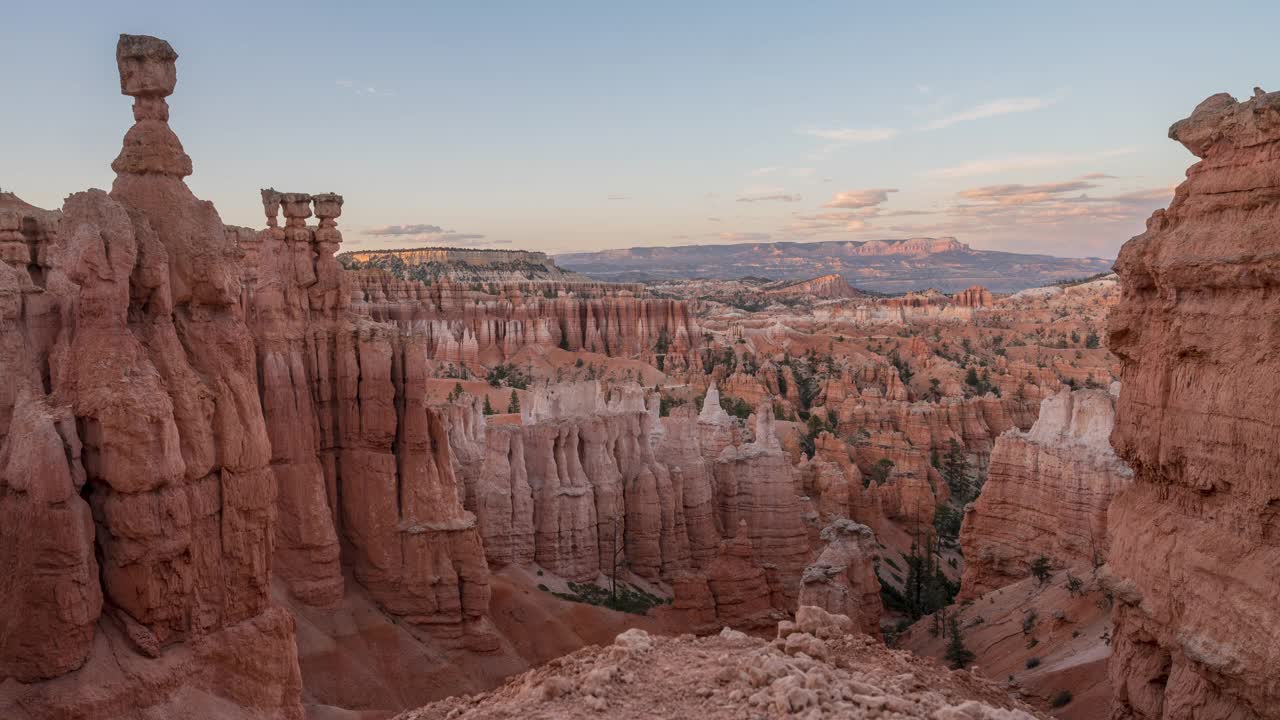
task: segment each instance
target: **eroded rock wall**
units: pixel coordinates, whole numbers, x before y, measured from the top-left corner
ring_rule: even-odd
[[[1114,454],[1107,439],[1114,424],[1114,396],[1107,390],[1064,390],[1042,401],[1039,418],[1028,433],[1010,429],[999,437],[991,456],[988,478],[977,500],[966,507],[960,538],[965,561],[961,598],[976,597],[1029,576],[1032,561],[1044,555],[1055,568],[1072,568],[1081,574],[1105,563],[1108,552],[1107,515],[1113,496],[1131,483],[1132,473]]]
[[[1242,103],[1222,93],[1209,98],[1169,133],[1197,157],[1168,209],[1153,214],[1144,233],[1126,243],[1116,263],[1123,295],[1111,318],[1109,346],[1122,362],[1122,388],[1112,442],[1119,456],[1133,468],[1135,484],[1112,502],[1110,572],[1117,602],[1111,671],[1116,718],[1273,718],[1280,703],[1280,575],[1280,448],[1275,441],[1280,423],[1275,391],[1280,342],[1280,229],[1280,93],[1258,93]]]
[[[95,189],[68,196],[59,216],[27,214],[37,228],[27,263],[15,257],[2,276],[6,327],[3,362],[18,391],[6,396],[0,453],[4,460],[0,505],[8,517],[5,532],[24,534],[0,545],[7,582],[1,596],[8,625],[0,655],[4,674],[38,684],[7,687],[0,697],[0,714],[7,716],[127,716],[167,704],[182,683],[258,717],[302,717],[292,618],[271,606],[268,593],[276,520],[276,482],[270,467],[270,443],[258,397],[253,339],[241,313],[236,250],[212,205],[195,198],[183,180],[192,164],[169,127],[166,97],[174,90],[176,53],[162,39],[123,35],[116,50],[123,94],[133,96],[135,121],[113,166],[118,174],[110,194]],[[111,676],[137,677],[146,670],[145,682],[105,682]],[[241,658],[252,646],[260,663]]]
[[[661,354],[663,367],[672,372],[697,366],[702,339],[690,309],[685,301],[648,297],[637,288],[597,283],[550,283],[525,287],[504,284],[492,293],[469,285],[446,281],[428,285],[412,280],[401,280],[381,270],[352,271],[352,309],[380,322],[390,322],[425,338],[431,359],[459,364],[475,370],[507,362],[523,348],[536,347],[641,359],[656,365]]]

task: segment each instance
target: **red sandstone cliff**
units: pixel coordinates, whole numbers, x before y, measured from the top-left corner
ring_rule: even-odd
[[[1131,482],[1131,472],[1113,453],[1107,439],[1114,424],[1114,398],[1105,390],[1064,390],[1042,401],[1040,415],[1028,433],[1010,429],[999,437],[991,456],[988,478],[977,500],[967,507],[960,537],[965,563],[960,598],[972,598],[1028,577],[1031,563],[1039,556],[1047,557],[1055,568],[1075,568],[1079,574],[1105,563],[1108,551],[1107,512],[1113,496]]]
[[[177,54],[155,37],[121,35],[117,51],[122,93],[133,96],[135,121],[113,166],[118,173],[111,194],[96,189],[69,196],[54,227],[49,214],[28,213],[22,221],[31,255],[14,254],[0,277],[5,302],[4,367],[16,390],[4,396],[2,439],[4,538],[0,551],[5,578],[0,673],[39,684],[6,687],[0,698],[0,713],[7,717],[126,716],[148,707],[163,713],[180,685],[203,696],[180,703],[195,712],[208,703],[226,702],[248,717],[301,717],[300,684],[291,616],[270,604],[268,593],[276,517],[270,443],[258,397],[253,340],[240,312],[234,246],[211,204],[196,199],[183,181],[192,165],[167,123]]]
[[[880,594],[881,588],[874,566],[873,555],[877,550],[875,536],[870,528],[845,519],[838,519],[822,530],[821,538],[826,544],[817,559],[804,570],[799,597],[799,606],[815,606],[833,614],[848,616],[860,631],[876,637],[879,633],[883,606]]]
[[[1122,360],[1122,383],[1112,444],[1135,473],[1135,486],[1118,496],[1110,509],[1112,583],[1116,597],[1114,655],[1110,666],[1117,718],[1274,718],[1280,700],[1280,605],[1276,601],[1280,560],[1280,448],[1276,442],[1280,413],[1275,394],[1280,329],[1273,320],[1280,315],[1280,243],[1280,93],[1258,93],[1241,104],[1223,93],[1209,98],[1169,133],[1202,160],[1190,167],[1169,208],[1152,215],[1145,232],[1126,243],[1115,266],[1122,282],[1122,299],[1111,320],[1109,346]]]
[[[697,361],[701,338],[686,301],[647,297],[637,287],[587,282],[504,285],[497,295],[455,282],[440,282],[429,286],[413,280],[400,280],[382,270],[359,270],[350,273],[353,310],[380,322],[393,323],[422,337],[430,359],[459,364],[475,371],[507,361],[524,347],[558,348],[640,359],[656,365],[658,355],[663,355],[663,367],[669,371],[684,370]]]
[[[474,515],[464,509],[442,414],[429,406],[425,393],[429,365],[426,339],[349,313],[348,279],[333,257],[342,238],[335,225],[343,199],[336,195],[281,194],[270,190],[262,192],[269,228],[245,239],[244,308],[256,339],[263,409],[273,448],[273,466],[279,485],[280,521],[275,569],[299,601],[313,605],[332,605],[344,596],[340,559],[352,567],[355,579],[384,610],[438,641],[484,650],[494,647],[484,622],[489,600],[488,572]],[[321,224],[307,227],[313,204]],[[277,227],[280,208],[286,217],[286,227]]]

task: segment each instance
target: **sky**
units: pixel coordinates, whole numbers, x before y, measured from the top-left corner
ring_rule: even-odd
[[[1165,206],[1194,157],[1167,136],[1167,127],[1217,91],[1247,98],[1255,85],[1280,90],[1280,3],[992,2],[452,2],[168,2],[13,2],[0,29],[5,112],[0,113],[0,186],[41,207],[56,207],[76,189],[111,186],[111,162],[131,121],[130,100],[120,95],[113,51],[118,33],[152,34],[170,41],[180,55],[170,122],[194,160],[193,191],[215,203],[226,223],[263,227],[258,188],[344,194],[344,249],[450,245],[569,252],[638,246],[952,236],[976,248],[1110,258],[1156,208]]]

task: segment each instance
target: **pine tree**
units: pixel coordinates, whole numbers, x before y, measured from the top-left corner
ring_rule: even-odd
[[[968,474],[968,463],[962,448],[956,440],[953,438],[949,441],[947,451],[942,461],[941,474],[952,492],[959,500],[964,501],[968,499],[972,489]]]
[[[516,390],[512,389],[507,412],[511,414],[516,414],[520,412],[520,402]]]
[[[949,625],[950,639],[944,657],[949,662],[952,669],[961,669],[970,664],[975,658],[975,654],[965,646],[956,615],[954,613],[949,619]]]
[[[1039,584],[1044,584],[1048,582],[1052,571],[1050,561],[1045,555],[1040,555],[1031,562],[1031,575],[1036,578]]]
[[[495,414],[490,401],[488,395],[486,394],[483,405],[483,414],[487,416]]]

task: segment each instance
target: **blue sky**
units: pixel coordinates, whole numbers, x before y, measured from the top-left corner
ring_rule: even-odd
[[[119,95],[113,48],[118,32],[153,34],[169,40],[180,54],[171,121],[194,161],[193,190],[216,203],[226,223],[262,226],[257,188],[344,194],[345,248],[447,243],[563,252],[640,245],[952,235],[976,247],[1109,258],[1171,194],[1193,157],[1166,137],[1167,127],[1212,93],[1280,89],[1279,3],[1018,3],[662,2],[626,3],[263,3],[92,2],[22,3],[5,10],[0,35],[6,111],[0,115],[0,186],[46,208],[84,186],[110,187],[110,164],[131,121],[128,98]]]

